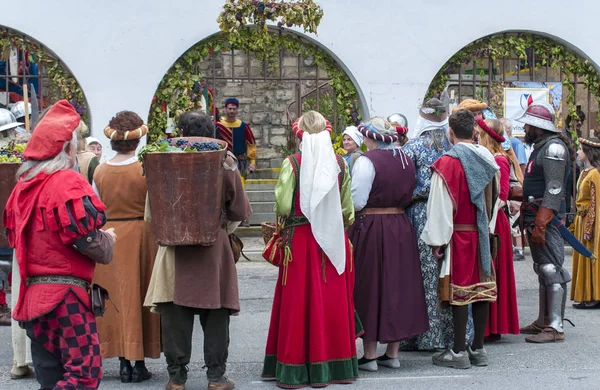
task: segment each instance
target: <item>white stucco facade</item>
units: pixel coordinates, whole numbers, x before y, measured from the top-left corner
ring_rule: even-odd
[[[387,115],[393,112],[403,112],[413,124],[418,108],[432,78],[449,57],[472,41],[489,34],[514,30],[526,30],[554,37],[589,58],[596,64],[600,63],[600,50],[597,20],[600,3],[590,0],[579,1],[577,15],[567,16],[565,2],[556,0],[538,1],[506,0],[493,6],[435,0],[431,1],[382,0],[375,2],[352,0],[320,0],[324,13],[318,36],[311,36],[334,54],[352,76],[360,90],[369,115]],[[156,88],[165,73],[177,58],[197,42],[218,31],[216,19],[225,0],[112,0],[92,1],[70,0],[29,0],[25,13],[10,11],[15,7],[3,0],[0,24],[27,34],[42,43],[59,56],[76,77],[83,89],[91,109],[93,135],[101,139],[101,131],[115,112],[126,109],[138,112],[142,117],[146,117]]]

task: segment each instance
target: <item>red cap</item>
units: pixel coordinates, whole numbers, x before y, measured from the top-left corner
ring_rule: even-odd
[[[78,126],[81,118],[72,105],[66,100],[61,100],[52,106],[37,125],[24,151],[23,155],[25,159],[38,160],[40,161],[47,160],[56,156],[61,152],[65,142],[69,141],[73,138],[73,133]]]

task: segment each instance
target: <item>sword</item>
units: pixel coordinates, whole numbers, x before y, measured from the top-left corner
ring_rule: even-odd
[[[31,117],[31,121],[32,123],[31,128],[34,129],[37,124],[38,123],[40,114],[39,109],[37,95],[37,94],[34,86],[32,82],[30,85],[31,93],[31,104],[32,108]]]
[[[598,258],[580,242],[556,216],[554,216],[550,223],[557,229],[565,241],[576,251],[582,255],[591,259],[591,260],[595,260]],[[533,205],[537,206],[534,202],[535,200],[533,196],[528,196],[527,208],[535,214],[537,214],[537,209]]]

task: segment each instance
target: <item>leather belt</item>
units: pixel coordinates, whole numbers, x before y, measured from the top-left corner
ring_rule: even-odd
[[[478,226],[474,224],[454,224],[453,229],[454,231],[471,232],[477,232],[478,230]]]
[[[42,284],[51,284],[70,285],[80,287],[85,289],[89,289],[89,283],[82,279],[76,277],[63,275],[57,275],[53,276],[42,276],[28,277],[26,280],[26,285],[28,286]]]
[[[391,207],[387,208],[366,208],[360,211],[358,215],[376,215],[397,214],[402,214],[404,213],[404,209],[400,207]]]

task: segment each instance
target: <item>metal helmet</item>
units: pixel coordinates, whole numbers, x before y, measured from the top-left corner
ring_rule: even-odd
[[[387,121],[391,124],[397,125],[398,126],[407,128],[408,127],[408,123],[407,119],[404,115],[399,113],[397,113],[390,115],[387,119]]]
[[[8,130],[16,128],[22,124],[18,122],[17,122],[14,115],[8,110],[6,109],[1,109],[0,107],[0,131]]]
[[[25,101],[21,101],[14,104],[11,109],[11,112],[18,121],[20,118],[24,118],[25,114]],[[28,105],[28,111],[31,115],[32,110],[31,105],[31,103],[27,103]]]
[[[531,104],[520,118],[516,119],[519,122],[526,124],[545,130],[558,133],[561,131],[556,128],[554,123],[555,117],[555,111],[551,104],[543,101],[538,101]]]

